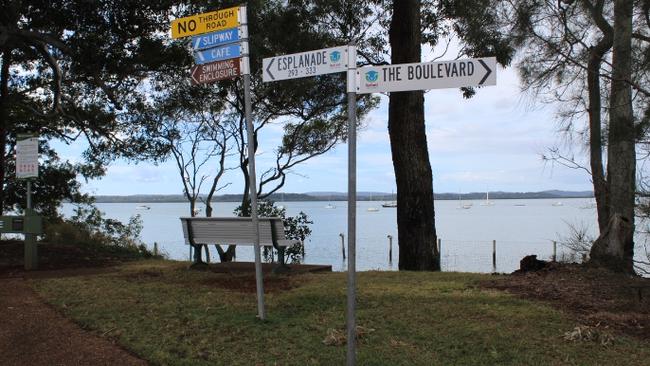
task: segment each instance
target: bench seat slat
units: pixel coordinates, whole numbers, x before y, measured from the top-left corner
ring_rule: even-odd
[[[195,244],[217,244],[254,245],[254,232],[251,218],[227,217],[181,217],[181,219],[185,244],[190,244],[187,226],[190,222],[193,239]],[[277,217],[270,218],[266,217],[259,217],[260,246],[273,246],[273,234],[272,229],[276,234],[276,244],[280,246],[289,246],[294,244],[298,241],[290,240],[286,240],[283,224],[281,218]]]

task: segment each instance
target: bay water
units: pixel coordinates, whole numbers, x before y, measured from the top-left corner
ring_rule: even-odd
[[[557,255],[561,256],[569,250],[562,245],[571,232],[571,227],[584,227],[590,235],[595,236],[597,229],[596,214],[592,199],[569,199],[490,200],[491,206],[480,200],[462,202],[441,200],[435,202],[437,235],[440,239],[442,257],[441,262],[443,271],[489,272],[493,271],[492,252],[496,247],[496,271],[501,272],[510,272],[518,268],[520,259],[525,255],[536,254],[541,259],[549,259],[553,252],[553,241],[557,241]],[[97,203],[98,208],[111,218],[126,222],[131,216],[140,215],[143,223],[141,238],[150,249],[155,243],[170,259],[189,260],[189,248],[184,243],[179,216],[189,216],[189,203]],[[312,222],[312,235],[305,242],[305,263],[331,265],[334,271],[346,270],[346,262],[342,259],[340,234],[344,234],[344,243],[347,250],[347,202],[341,201],[325,202],[277,202],[285,207],[289,217],[304,211]],[[357,270],[397,270],[399,255],[396,216],[396,208],[383,208],[380,201],[358,201],[357,206]],[[238,204],[234,202],[215,202],[213,216],[233,216],[233,211]],[[253,261],[252,247],[238,246],[237,251],[237,261]],[[389,261],[389,234],[393,239],[393,262]],[[73,209],[72,205],[66,203],[63,207],[63,215],[70,215]],[[211,246],[212,260],[218,260],[216,250]]]

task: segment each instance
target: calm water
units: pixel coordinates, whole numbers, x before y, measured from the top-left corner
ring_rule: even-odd
[[[593,235],[597,227],[595,219],[595,208],[589,208],[591,199],[572,199],[554,200],[537,199],[533,200],[494,200],[494,205],[484,206],[482,201],[463,201],[473,205],[468,209],[461,209],[457,201],[436,201],[436,229],[442,245],[442,270],[453,271],[492,272],[492,246],[495,239],[497,250],[497,271],[509,272],[518,268],[519,261],[524,255],[535,254],[543,258],[549,258],[552,253],[552,240],[560,240],[569,233],[569,225],[586,225]],[[396,270],[398,258],[396,214],[396,208],[381,208],[381,202],[364,201],[357,204],[357,270]],[[107,216],[126,222],[132,215],[141,214],[144,226],[141,237],[150,248],[155,241],[172,259],[187,260],[189,253],[188,246],[184,245],[179,217],[188,215],[189,205],[185,203],[147,203],[151,210],[138,209],[138,203],[102,203],[97,205]],[[307,263],[332,265],[334,270],[345,270],[347,264],[342,260],[340,232],[347,236],[347,202],[331,202],[337,207],[332,209],[325,208],[329,202],[280,202],[287,210],[287,215],[294,215],[303,210],[313,222],[312,234],[305,244]],[[215,203],[215,216],[230,216],[237,203]],[[252,261],[253,252],[251,247],[237,247],[237,261]],[[389,245],[387,235],[393,236],[393,265],[388,262]],[[63,207],[64,214],[69,214],[73,208],[69,205]],[[380,208],[376,213],[367,210],[372,207]],[[558,255],[565,249],[558,243]],[[216,251],[211,246],[211,255],[216,258]]]

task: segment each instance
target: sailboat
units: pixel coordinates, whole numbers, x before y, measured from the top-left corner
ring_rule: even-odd
[[[385,208],[395,208],[397,207],[397,203],[394,199],[393,201],[388,201],[384,202],[381,206]],[[391,197],[392,197],[394,193],[394,191],[392,195],[391,193]]]
[[[458,205],[457,209],[469,209],[473,206],[472,205],[471,203],[467,203],[467,204],[462,201],[460,193],[459,193],[458,197],[459,201],[459,207]]]
[[[337,207],[330,202],[327,202],[329,203],[325,206],[323,207],[326,209],[334,209]],[[328,201],[331,201],[331,195],[328,199]]]
[[[379,208],[372,206],[374,207],[371,207],[367,208],[367,211],[370,212],[378,212],[379,210]],[[370,198],[369,201],[373,202],[372,198],[372,194],[370,194]]]
[[[481,203],[481,206],[493,206],[495,204],[494,202],[489,200],[489,191],[487,191],[486,194],[486,198],[485,202]]]

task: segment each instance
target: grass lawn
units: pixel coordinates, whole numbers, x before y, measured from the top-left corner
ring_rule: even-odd
[[[344,365],[346,349],[345,345],[326,345],[323,341],[332,330],[345,331],[346,273],[327,273],[267,278],[269,291],[266,295],[268,321],[257,321],[255,293],[236,291],[237,281],[252,281],[251,275],[235,275],[188,271],[185,263],[162,261],[142,261],[121,266],[118,272],[90,276],[32,280],[32,285],[42,297],[85,328],[114,339],[122,346],[154,364],[191,365]],[[596,341],[565,341],[564,335],[578,325],[571,317],[540,303],[522,300],[505,293],[475,287],[476,282],[491,276],[459,273],[364,272],[359,274],[357,322],[365,331],[359,342],[357,360],[360,365],[648,365],[650,358],[650,342],[616,335],[612,344],[605,346]]]

